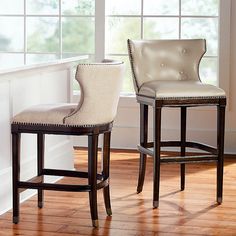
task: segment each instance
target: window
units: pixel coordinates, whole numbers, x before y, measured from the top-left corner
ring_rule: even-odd
[[[104,56],[125,61],[127,70],[123,88],[124,93],[133,93],[133,85],[127,52],[127,38],[136,39],[168,39],[203,38],[207,38],[207,52],[202,61],[200,70],[201,76],[205,83],[218,84],[219,38],[219,8],[224,17],[220,20],[227,22],[225,18],[229,17],[229,10],[230,0],[129,0],[130,1],[122,0],[1,0],[0,5],[0,68],[7,67],[11,67],[69,57],[84,54],[88,55],[91,61],[103,58]],[[223,29],[221,34],[223,46],[227,45],[226,36]]]
[[[214,84],[218,83],[217,73],[218,69],[218,39],[219,11],[219,0],[168,0],[133,0],[129,1],[123,0],[106,0],[106,55],[109,57],[120,58],[127,63],[127,69],[125,82],[123,88],[123,92],[128,93],[133,93],[133,87],[131,79],[131,73],[128,61],[127,48],[127,38],[136,39],[179,39],[202,38],[206,38],[207,42],[207,52],[202,61],[200,69],[201,77],[204,82]]]
[[[5,1],[0,1],[0,26],[1,30],[0,37],[0,62],[1,68],[4,68],[39,62],[42,62],[84,54],[89,54],[93,59],[95,51],[94,45],[95,37],[95,0],[21,0],[9,0]]]

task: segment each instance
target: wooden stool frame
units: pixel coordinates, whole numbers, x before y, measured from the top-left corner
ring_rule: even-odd
[[[89,192],[90,208],[93,227],[98,227],[97,196],[97,190],[103,189],[104,200],[107,214],[110,216],[112,214],[110,201],[109,180],[110,145],[110,140],[112,125],[112,123],[86,127],[75,127],[60,125],[49,125],[27,124],[15,124],[13,123],[11,127],[12,137],[12,154],[13,162],[12,160],[13,176],[13,222],[17,224],[19,221],[19,210],[20,206],[19,201],[19,194],[27,189],[38,189],[38,207],[43,208],[44,197],[43,190],[83,192]],[[62,135],[88,135],[88,172],[66,170],[50,169],[44,168],[44,140],[45,134]],[[37,134],[37,176],[27,181],[20,181],[20,155],[21,133],[30,133]],[[51,183],[44,183],[44,175],[55,176],[64,176],[71,177],[88,178],[88,185],[75,185]],[[97,173],[97,162],[98,140],[99,134],[104,134],[103,143],[103,148],[102,173]],[[100,183],[96,183],[98,179]]]
[[[208,162],[216,162],[217,166],[217,199],[218,204],[222,204],[223,182],[224,145],[225,115],[226,97],[212,98],[213,97],[194,98],[182,98],[154,99],[156,98],[140,95],[136,95],[137,101],[140,105],[140,145],[137,147],[140,153],[139,176],[138,180],[137,193],[142,191],[144,182],[146,165],[146,159],[148,154],[154,158],[153,169],[153,207],[156,208],[159,206],[160,171],[160,163],[180,163],[180,174],[181,176],[180,187],[183,191],[185,187],[185,163]],[[197,106],[217,106],[217,148],[200,143],[186,141],[186,122],[187,108]],[[181,137],[180,141],[161,141],[161,112],[163,107],[180,107],[181,113]],[[161,147],[180,147],[180,157],[167,157],[162,158],[160,154]],[[151,106],[153,110],[153,142],[148,142],[148,106]],[[186,156],[186,148],[195,148],[207,152],[207,155]]]

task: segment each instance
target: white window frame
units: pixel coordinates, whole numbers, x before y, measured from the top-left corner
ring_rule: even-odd
[[[79,17],[83,18],[84,17],[91,17],[96,18],[96,16],[94,15],[86,15],[74,14],[72,15],[62,14],[62,0],[58,0],[59,8],[59,13],[57,14],[27,14],[26,7],[27,3],[25,2],[28,0],[24,0],[23,4],[24,8],[22,14],[0,14],[0,17],[22,17],[24,22],[24,34],[23,38],[24,38],[23,46],[23,50],[21,51],[1,51],[0,53],[13,54],[19,54],[23,55],[24,60],[23,63],[24,65],[28,65],[27,60],[27,55],[33,54],[38,55],[56,55],[59,59],[63,59],[63,55],[66,54],[73,54],[76,56],[84,55],[93,56],[96,54],[100,54],[100,51],[96,52],[96,48],[94,53],[82,53],[74,52],[76,53],[70,52],[63,52],[62,43],[62,19],[65,17],[70,18]],[[27,49],[27,18],[29,17],[36,17],[34,18],[41,17],[48,17],[57,18],[59,26],[58,25],[59,33],[59,50],[55,52],[28,52]],[[100,8],[97,12],[99,12],[99,17],[103,14]],[[99,2],[95,0],[95,4]],[[101,35],[98,36],[101,37]]]
[[[231,4],[231,0],[220,0],[219,3],[219,28],[218,33],[219,31],[218,50],[218,72],[217,70],[218,85],[225,90],[227,95],[229,95],[229,90],[230,68],[230,20]],[[104,39],[105,31],[105,0],[96,0],[96,13],[95,22],[96,22],[95,26],[95,30],[96,30],[98,22],[99,26],[100,38],[95,37],[96,41],[96,46],[100,47],[105,51],[105,37]],[[121,94],[121,99],[128,97],[127,101],[131,101],[133,103],[132,99],[129,97],[135,97],[131,95]],[[100,51],[100,56],[96,56],[96,58],[104,58],[105,53]],[[143,20],[143,0],[141,0],[142,4],[141,14],[141,21]],[[179,34],[181,34],[181,19],[179,21]],[[141,38],[143,33],[142,27],[143,27],[142,21],[141,24]],[[100,25],[101,21],[101,17],[103,20],[103,25]],[[119,17],[123,17],[120,14]],[[134,18],[136,15],[132,15]],[[180,18],[184,16],[179,16]],[[205,57],[209,58],[210,56]],[[140,15],[136,16],[140,17]],[[198,16],[193,16],[196,17]]]
[[[219,86],[225,90],[229,97],[229,89],[230,67],[230,20],[231,4],[231,0],[220,0],[219,23],[219,28],[218,67],[218,80]],[[105,56],[105,2],[110,0],[95,0],[95,15],[86,15],[82,16],[80,15],[76,15],[70,16],[73,17],[95,17],[95,57],[96,61],[101,61]],[[62,47],[61,36],[60,39],[60,44],[59,51],[55,53],[41,53],[33,52],[31,53],[26,51],[27,42],[26,33],[26,21],[27,16],[32,16],[26,14],[26,0],[24,0],[24,51],[20,52],[2,52],[5,53],[19,53],[24,54],[24,63],[26,63],[26,54],[59,54],[60,59],[62,56]],[[61,21],[62,17],[70,17],[69,15],[61,15],[61,0],[59,0],[59,15],[46,15],[52,17],[59,17],[59,29],[61,34]],[[1,16],[6,16],[10,17],[19,16],[23,16],[18,14],[7,15],[1,14]],[[121,94],[122,98],[130,97],[130,95]],[[143,9],[140,10],[142,11],[141,20],[143,20]],[[31,15],[36,17],[41,15]],[[80,55],[79,52],[75,54]],[[141,22],[141,28],[143,25]],[[141,7],[143,8],[143,3]],[[180,21],[179,25],[182,23]],[[143,33],[143,30],[140,31]]]
[[[105,57],[105,0],[95,0],[95,59],[96,61],[100,61],[104,59]]]
[[[220,0],[220,4],[219,25],[219,49],[218,56],[219,54],[218,65],[218,82],[220,87],[225,90],[227,96],[229,99],[230,93],[229,95],[230,79],[230,32],[231,4],[231,0]],[[229,101],[228,104],[227,109],[229,110],[230,108]]]
[[[219,23],[219,44],[218,51],[219,49],[218,56],[218,82],[220,87],[225,90],[227,97],[230,98],[229,89],[230,83],[230,27],[231,5],[231,0],[220,0]],[[105,54],[105,0],[96,0],[95,5],[95,37],[96,41],[95,46],[95,58],[100,61],[104,58]],[[136,99],[135,98],[135,94],[120,94],[120,100],[119,107],[127,107],[132,108],[137,107]],[[73,101],[78,101],[78,94],[74,93]],[[227,110],[230,110],[230,99],[228,100]],[[207,107],[202,109],[212,109]]]

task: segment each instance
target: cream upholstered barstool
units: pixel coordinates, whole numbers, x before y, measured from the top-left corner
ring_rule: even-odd
[[[223,174],[224,136],[226,96],[223,90],[215,86],[202,83],[199,76],[199,64],[203,55],[206,51],[206,41],[203,39],[194,39],[190,40],[128,40],[128,48],[135,88],[137,101],[140,105],[140,144],[138,147],[140,154],[140,160],[139,177],[137,191],[138,193],[142,191],[145,174],[146,159],[147,155],[153,156],[154,160],[153,167],[153,208],[159,207],[160,163],[180,163],[181,169],[181,190],[185,189],[185,163],[206,162],[216,162],[217,166],[217,201],[220,205],[222,201]],[[186,118],[187,108],[197,106],[217,106],[217,147],[215,148],[205,144],[194,142],[186,141]],[[161,141],[161,112],[163,107],[180,107],[181,115],[181,128],[180,141]],[[160,153],[161,147],[180,147],[180,157],[161,158]],[[153,107],[153,142],[148,142],[148,106]],[[208,153],[208,155],[190,156],[186,156],[186,147],[199,149]]]
[[[106,60],[104,63],[86,64],[80,64],[77,66],[76,79],[79,83],[81,88],[81,96],[79,104],[61,104],[39,105],[34,106],[16,115],[13,119],[11,127],[12,136],[13,178],[13,223],[19,223],[19,197],[20,189],[38,189],[38,207],[43,207],[43,190],[69,191],[82,192],[89,192],[90,207],[92,222],[94,227],[98,227],[97,198],[97,190],[103,188],[105,206],[108,215],[112,215],[110,202],[109,181],[110,138],[113,121],[117,112],[117,108],[124,70],[124,63],[111,61]],[[46,134],[49,135],[88,135],[88,172],[65,170],[49,169],[44,167],[44,138]],[[37,135],[37,172],[37,176],[30,180],[24,181],[20,181],[20,141],[21,133],[32,133]],[[44,175],[49,175],[88,178],[88,185],[69,185],[53,183],[45,183],[43,179]],[[99,134],[104,134],[103,143],[103,152],[102,173],[97,173],[97,160],[98,138]]]

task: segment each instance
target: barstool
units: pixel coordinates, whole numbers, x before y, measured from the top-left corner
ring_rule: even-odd
[[[13,172],[13,223],[19,223],[19,192],[28,189],[38,189],[38,207],[43,208],[43,190],[49,190],[64,191],[89,192],[90,208],[93,227],[98,227],[97,198],[97,190],[103,189],[106,211],[108,215],[112,214],[110,202],[109,181],[110,139],[113,121],[116,115],[119,97],[124,71],[124,63],[106,60],[102,63],[86,64],[80,64],[77,66],[76,79],[79,82],[81,90],[81,97],[78,104],[58,104],[36,105],[16,115],[13,119],[11,127],[12,137],[12,156],[13,160],[12,164]],[[88,136],[88,172],[44,168],[44,141],[45,135],[84,135]],[[22,133],[32,133],[37,135],[37,176],[27,181],[20,181],[20,149],[21,143],[20,138]],[[53,183],[44,183],[44,175],[55,176],[63,176],[84,178],[88,178],[88,185],[76,185]],[[97,164],[98,136],[104,134],[103,143],[103,168],[102,173],[97,173]]]
[[[192,39],[188,40],[128,40],[128,49],[137,101],[140,105],[140,144],[138,147],[140,154],[139,176],[137,189],[137,193],[141,192],[143,188],[147,155],[154,157],[153,172],[153,207],[157,208],[159,204],[160,168],[160,163],[180,163],[181,181],[181,190],[185,189],[185,163],[208,162],[216,162],[217,166],[217,203],[222,204],[223,174],[224,144],[225,112],[226,100],[225,92],[221,89],[212,85],[202,83],[199,76],[199,66],[201,59],[206,51],[206,41],[203,39]],[[208,145],[196,142],[186,141],[186,116],[188,107],[197,107],[200,106],[217,106],[217,148]],[[161,112],[163,107],[179,107],[181,112],[181,136],[180,140],[175,141],[161,141]],[[174,157],[162,158],[160,152],[162,147],[180,147],[180,157]],[[150,105],[153,110],[153,142],[148,142],[148,108]],[[194,148],[208,152],[209,155],[186,156],[186,148]]]

